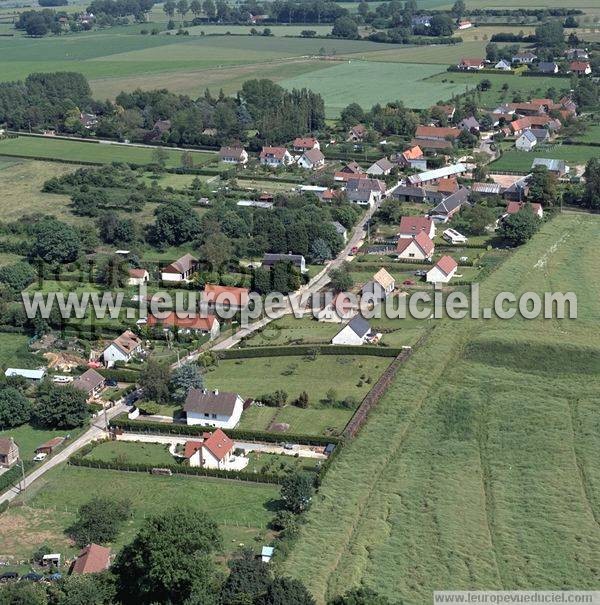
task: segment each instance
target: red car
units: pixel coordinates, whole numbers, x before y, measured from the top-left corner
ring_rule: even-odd
[[[403,285],[409,285],[407,286],[415,285],[415,282],[409,279],[403,281]]]
[[[351,248],[351,253],[352,255],[356,255],[358,251],[358,246],[357,248],[356,246]]]

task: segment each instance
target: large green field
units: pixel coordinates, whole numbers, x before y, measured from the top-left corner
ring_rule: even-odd
[[[600,475],[596,461],[600,440],[600,350],[595,332],[600,314],[600,269],[596,260],[596,242],[600,236],[600,217],[568,213],[545,225],[529,244],[520,249],[481,285],[482,305],[489,305],[497,292],[575,291],[578,298],[578,320],[443,321],[406,365],[357,438],[345,447],[326,477],[297,544],[285,564],[285,571],[305,581],[320,602],[353,586],[366,585],[408,605],[430,602],[433,589],[596,589],[600,581]]]
[[[19,136],[19,137],[0,140],[0,156],[22,156],[36,158],[44,158],[74,162],[90,162],[99,164],[117,162],[123,162],[143,165],[153,163],[153,148],[67,140],[48,137]],[[166,164],[169,167],[179,166],[183,151],[167,149],[168,157]],[[194,164],[203,164],[216,158],[216,155],[210,152],[193,152]],[[64,171],[64,168],[59,168],[57,172]]]
[[[496,161],[490,164],[490,171],[505,171],[528,172],[531,168],[534,158],[546,158],[564,160],[572,168],[584,166],[588,160],[594,157],[600,157],[600,147],[580,145],[552,145],[546,147],[542,146],[534,148],[533,152],[527,152],[519,151],[513,148],[505,150],[502,156]]]
[[[74,521],[78,507],[96,495],[129,499],[132,504],[132,517],[112,547],[114,553],[124,544],[130,541],[147,516],[164,512],[177,503],[198,511],[204,511],[218,523],[224,536],[224,554],[230,554],[244,544],[253,548],[268,541],[267,525],[276,510],[279,490],[277,486],[176,475],[169,477],[153,476],[143,473],[133,473],[74,467],[61,465],[36,481],[18,501],[19,506],[14,506],[0,517],[3,556],[29,558],[36,547],[46,541],[66,556],[72,556],[77,550],[63,532]],[[257,535],[263,538],[255,542]]]
[[[383,100],[401,100],[410,108],[422,108],[430,106],[439,100],[445,100],[466,90],[465,84],[442,83],[430,84],[429,78],[446,70],[446,65],[426,65],[403,63],[359,61],[348,61],[314,73],[285,80],[282,83],[287,89],[309,87],[323,96],[328,113],[333,117],[351,102],[356,102],[367,108]]]

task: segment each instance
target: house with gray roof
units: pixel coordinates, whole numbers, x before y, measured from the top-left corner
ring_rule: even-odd
[[[371,328],[369,323],[365,318],[360,315],[357,315],[347,323],[333,338],[331,342],[334,345],[346,345],[359,346],[365,343],[371,334]]]
[[[469,190],[464,187],[460,187],[457,191],[446,198],[430,211],[430,216],[435,220],[441,222],[447,222],[453,215],[459,211],[462,206],[468,204]]]
[[[532,170],[539,166],[544,166],[551,172],[555,174],[560,178],[569,172],[569,168],[564,160],[541,158],[534,158],[532,165]]]
[[[192,388],[188,393],[183,407],[188,425],[198,425],[222,428],[235,428],[239,422],[244,408],[244,401],[239,394],[231,392],[221,392],[217,389],[210,391],[206,389]]]
[[[304,256],[303,255],[288,253],[289,254],[269,253],[265,253],[262,262],[262,266],[269,269],[274,266],[278,262],[288,262],[304,274],[307,270]]]

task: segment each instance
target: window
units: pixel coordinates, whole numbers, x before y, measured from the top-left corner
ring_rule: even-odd
[[[215,419],[217,418],[217,414],[212,414],[212,418]]]
[[[209,413],[204,413],[204,417],[207,418],[209,418]]]
[[[415,254],[413,253],[409,253],[408,257],[409,256],[411,258],[415,257]]]

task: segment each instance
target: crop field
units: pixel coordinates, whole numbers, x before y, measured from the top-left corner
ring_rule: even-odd
[[[402,100],[409,108],[427,108],[439,100],[447,99],[466,90],[466,86],[461,83],[448,83],[438,82],[434,85],[430,84],[430,77],[445,72],[446,66],[362,61],[354,61],[349,63],[339,64],[318,72],[285,80],[281,84],[288,89],[305,87],[309,87],[323,96],[328,114],[332,117],[336,115],[351,102],[356,102],[366,108],[384,100]]]
[[[490,164],[490,170],[507,171],[526,172],[530,170],[534,158],[546,158],[564,160],[572,167],[585,165],[590,158],[596,157],[600,157],[600,147],[579,145],[551,145],[547,147],[537,147],[531,152],[527,152],[519,151],[513,148],[505,151],[500,159]]]
[[[41,137],[19,136],[20,137],[0,140],[0,156],[24,156],[38,159],[45,158],[73,162],[84,162],[101,164],[115,162],[123,162],[143,165],[153,163],[154,148],[141,147],[67,140],[48,137]],[[203,164],[213,160],[218,156],[211,152],[192,152],[195,165]],[[182,151],[168,149],[167,167],[180,166]]]
[[[600,315],[600,269],[595,259],[600,217],[567,213],[546,224],[536,236],[482,283],[482,305],[489,305],[497,292],[575,291],[578,299],[577,320],[444,321],[436,327],[425,346],[406,364],[358,437],[345,448],[325,479],[297,545],[285,563],[285,571],[307,583],[320,604],[329,596],[362,584],[373,587],[391,599],[401,599],[407,605],[419,605],[430,600],[433,589],[485,587],[489,589],[595,589],[600,581],[600,476],[595,459],[599,445],[600,352],[594,330]],[[314,553],[319,552],[319,566],[314,566]]]
[[[148,516],[164,512],[177,502],[195,510],[207,512],[219,525],[224,536],[224,553],[229,554],[237,550],[242,543],[253,548],[255,537],[259,535],[265,540],[268,532],[267,525],[277,507],[278,486],[238,482],[197,477],[174,476],[170,477],[153,476],[143,473],[133,473],[74,467],[61,465],[40,478],[19,500],[22,506],[14,506],[0,517],[0,530],[3,536],[2,555],[29,558],[33,549],[46,540],[66,555],[73,555],[77,550],[63,532],[75,519],[77,508],[96,495],[129,499],[132,503],[132,516],[112,548],[114,553],[124,544],[132,540],[136,532]]]
[[[512,102],[514,95],[518,93],[525,99],[538,96],[545,96],[546,91],[551,87],[559,91],[570,88],[569,78],[558,78],[539,76],[527,77],[511,74],[502,74],[451,72],[446,72],[427,79],[427,84],[434,85],[441,84],[455,86],[461,85],[473,91],[482,80],[488,80],[492,83],[490,89],[477,93],[477,101],[484,107],[492,109],[504,102]],[[501,90],[504,85],[509,87],[505,90]]]

